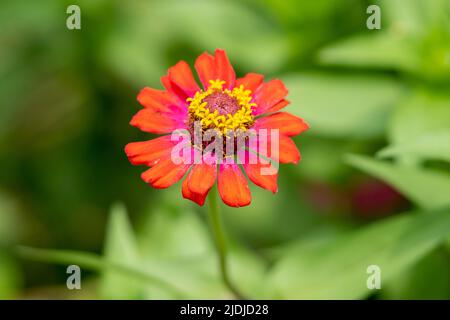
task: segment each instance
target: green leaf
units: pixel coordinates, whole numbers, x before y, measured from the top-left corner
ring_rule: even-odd
[[[191,210],[186,210],[172,211],[162,208],[158,208],[147,213],[148,217],[139,224],[138,232],[138,237],[139,247],[142,253],[143,258],[150,260],[161,258],[192,258],[204,255],[214,250],[208,231],[205,227],[204,222],[200,220],[197,214]],[[178,194],[180,190],[175,190]]]
[[[142,255],[142,262],[145,269],[163,279],[177,283],[190,299],[200,299],[213,297],[220,298],[226,298],[231,297],[223,285],[217,270],[214,247],[204,224],[192,210],[180,210],[180,206],[171,210],[163,205],[159,205],[155,210],[148,210],[144,216],[145,220],[140,223],[140,227],[137,233],[140,251]],[[159,298],[165,293],[150,287],[147,291],[147,297],[152,299]],[[163,197],[169,196],[172,192],[176,192],[176,198],[179,194],[179,190],[170,190]]]
[[[322,49],[319,54],[319,60],[325,64],[356,67],[365,67],[391,69],[412,73],[421,78],[436,79],[448,79],[449,64],[447,58],[449,51],[448,41],[450,34],[448,28],[448,14],[450,14],[450,7],[447,0],[430,1],[426,0],[411,0],[406,6],[403,0],[387,0],[381,2],[382,20],[382,30],[369,32],[341,40]]]
[[[450,96],[446,95],[419,89],[416,93],[405,100],[396,108],[390,123],[388,132],[390,143],[405,143],[418,138],[426,134],[435,132],[441,130],[448,130],[450,127]]]
[[[117,263],[121,262],[131,268],[141,268],[168,283],[176,283],[189,298],[206,298],[210,296],[226,297],[226,293],[219,277],[215,275],[214,256],[213,248],[208,248],[208,239],[203,226],[199,222],[196,216],[188,212],[172,212],[160,209],[152,213],[150,220],[140,232],[139,243],[138,247],[124,209],[122,205],[116,205],[112,211],[108,228],[105,252],[105,258],[109,261]],[[176,298],[171,291],[148,283],[142,283],[137,279],[126,274],[119,274],[113,271],[105,270],[103,272],[101,291],[104,297],[116,299],[145,298],[149,299],[160,298]]]
[[[355,155],[349,155],[345,158],[347,163],[391,185],[412,201],[423,208],[430,209],[443,207],[450,204],[450,175],[438,171],[396,164],[375,160],[365,156]]]
[[[296,74],[282,77],[290,91],[288,98],[292,103],[288,110],[304,118],[311,126],[310,133],[315,133],[320,135],[337,137],[367,138],[381,135],[386,127],[387,120],[393,106],[403,91],[400,84],[390,78],[378,76],[346,75],[337,75],[321,73],[312,73],[308,74]]]
[[[114,263],[121,263],[132,268],[139,265],[141,262],[138,254],[133,232],[127,217],[127,213],[123,204],[116,203],[112,208],[106,230],[106,237],[104,251],[104,255],[105,259]],[[99,288],[101,297],[108,299],[130,299],[137,298],[142,295],[142,283],[135,278],[106,269],[101,273],[101,279]]]
[[[10,254],[4,251],[0,247],[0,300],[13,299],[17,297],[20,288],[22,284],[22,275],[20,271],[20,268],[17,264],[16,260],[11,257]]]
[[[231,298],[232,296],[223,285],[217,263],[217,256],[211,235],[207,226],[194,211],[180,206],[171,210],[161,206],[155,210],[147,213],[147,219],[140,223],[138,234],[140,247],[144,261],[145,268],[163,279],[169,279],[182,287],[189,297],[197,299],[210,298]],[[252,297],[258,297],[265,269],[265,265],[263,261],[248,250],[235,243],[229,247],[229,259],[230,275],[234,281],[245,294]],[[160,298],[159,293],[152,292],[149,297]],[[175,191],[177,197],[180,190],[168,191],[168,198]]]
[[[410,269],[404,272],[388,283],[383,290],[381,297],[384,299],[399,299],[406,300],[417,299],[421,300],[426,299],[450,299],[450,274],[448,271],[450,268],[450,262],[446,251],[438,248],[413,265]]]
[[[441,130],[439,131],[425,134],[415,139],[411,139],[402,143],[393,144],[384,148],[377,153],[377,156],[381,158],[404,156],[412,157],[420,159],[432,159],[437,160],[450,161],[450,130]]]
[[[24,258],[36,261],[61,264],[66,266],[74,264],[79,266],[83,269],[101,272],[105,270],[108,270],[135,278],[142,282],[144,284],[155,286],[173,293],[174,296],[179,297],[185,297],[182,291],[175,282],[167,282],[157,277],[142,268],[142,266],[127,267],[123,262],[117,263],[112,262],[98,255],[86,252],[73,251],[69,250],[62,250],[44,249],[21,246],[17,248],[17,253]]]
[[[405,71],[413,71],[420,67],[420,57],[417,52],[417,50],[412,43],[392,32],[381,32],[374,35],[360,35],[346,39],[330,45],[322,49],[319,53],[319,61],[324,64],[366,68],[367,67],[385,69],[393,69]]]
[[[368,295],[370,291],[367,287],[367,268],[371,265],[378,265],[381,270],[381,283],[382,287],[438,245],[450,232],[450,210],[423,214],[405,214],[387,219],[342,236],[336,240],[324,244],[311,247],[297,248],[286,253],[275,265],[268,277],[269,281],[268,292],[272,292],[273,297],[284,299],[356,299],[363,298]]]
[[[405,33],[409,35],[420,35],[422,34],[437,24],[445,22],[448,18],[446,15],[450,12],[450,8],[447,0],[436,0],[432,1],[426,0],[410,0],[406,6],[404,0],[381,0],[380,3],[383,13],[386,13],[386,18],[389,22],[390,27],[400,33]]]
[[[169,249],[167,254],[160,250],[152,250],[152,246],[142,246],[151,250],[137,258],[132,232],[126,217],[126,212],[122,206],[118,205],[113,208],[110,220],[108,224],[108,238],[105,258],[91,253],[62,250],[51,250],[23,247],[18,248],[18,253],[25,258],[33,260],[68,265],[74,264],[86,269],[100,272],[102,276],[101,287],[104,298],[142,298],[151,299],[160,298],[207,299],[212,297],[225,299],[232,297],[222,282],[219,272],[215,250],[205,252],[196,251],[189,255],[174,255],[177,248],[182,249],[178,241],[183,241],[183,234],[176,235],[177,241],[167,241],[168,238],[174,240],[174,233],[162,240],[163,248]],[[252,297],[260,297],[261,287],[265,266],[261,259],[247,250],[234,245],[230,250],[230,262],[231,274],[244,293]],[[189,224],[181,228],[176,228],[172,231],[188,230]],[[158,239],[151,237],[154,241],[153,248],[158,246]],[[171,214],[161,210],[160,214]],[[204,225],[199,230],[203,233]],[[189,217],[183,221],[190,221]],[[171,233],[170,227],[167,232]]]

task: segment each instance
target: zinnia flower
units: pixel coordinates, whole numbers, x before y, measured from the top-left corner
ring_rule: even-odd
[[[300,118],[286,112],[278,112],[290,103],[285,98],[288,92],[282,81],[276,79],[265,82],[262,74],[250,73],[241,78],[236,79],[235,72],[224,50],[217,49],[214,56],[205,52],[198,57],[194,65],[204,89],[199,87],[188,64],[184,61],[179,62],[168,70],[168,74],[160,78],[165,90],[159,90],[147,87],[140,92],[137,99],[143,107],[132,119],[130,123],[143,131],[163,135],[150,141],[133,142],[126,145],[125,151],[131,163],[135,165],[146,165],[151,168],[141,174],[142,179],[153,187],[160,189],[169,187],[187,175],[182,184],[182,196],[200,205],[204,204],[206,196],[217,180],[218,191],[224,203],[235,208],[251,204],[251,193],[246,179],[239,165],[241,164],[249,180],[258,186],[277,193],[277,170],[265,175],[263,169],[276,163],[298,163],[301,155],[291,137],[299,134],[308,129],[308,125]],[[223,145],[230,145],[244,133],[254,129],[256,140],[256,150],[251,150],[247,136],[244,147],[232,147],[233,154],[209,153],[209,162],[183,162],[173,161],[172,152],[179,141],[175,141],[170,133],[182,129],[194,135],[194,123],[199,123],[201,131],[213,130],[225,138]],[[194,144],[193,138],[187,142],[189,150],[204,153],[209,143]],[[278,147],[276,151],[261,153],[261,145],[263,140],[273,145],[275,138]],[[262,136],[260,132],[274,129],[278,132],[276,136]],[[254,163],[248,160],[251,154],[257,154],[258,161]]]

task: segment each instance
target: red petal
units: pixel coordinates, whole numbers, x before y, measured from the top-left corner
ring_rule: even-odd
[[[244,169],[246,173],[248,178],[255,184],[260,187],[268,190],[274,193],[276,193],[278,189],[277,182],[278,174],[278,170],[269,163],[262,163],[262,159],[258,157],[258,162],[254,164],[247,161],[243,161],[246,159],[242,159]],[[248,156],[247,154],[247,159],[249,159]]]
[[[225,88],[231,89],[234,87],[235,83],[235,72],[224,50],[220,49],[216,49],[215,53],[216,75],[217,79],[224,80],[225,82]]]
[[[179,108],[178,103],[178,99],[172,94],[170,92],[158,90],[153,88],[145,87],[140,92],[137,98],[140,104],[146,108],[152,109],[155,111],[166,112],[170,112],[174,110]]]
[[[160,189],[166,188],[179,181],[184,175],[191,165],[187,164],[174,164],[170,156],[161,160],[155,165],[153,167],[142,173],[141,178],[155,188]]]
[[[285,98],[288,93],[288,91],[281,80],[275,79],[261,85],[255,92],[253,96],[253,101],[257,104],[256,109],[254,114],[258,115],[270,112],[269,110],[278,103]]]
[[[211,80],[215,80],[217,79],[216,72],[215,60],[214,56],[211,55],[206,52],[204,52],[197,58],[195,64],[195,68],[198,74],[199,78],[202,83],[205,90],[207,89],[210,83],[209,81]]]
[[[245,89],[251,90],[253,94],[254,93],[258,87],[262,84],[264,77],[263,75],[254,73],[247,73],[244,77],[237,79],[236,82],[235,86],[238,87],[241,85],[243,85]]]
[[[198,164],[194,165],[188,177],[189,181],[189,189],[195,193],[204,194],[208,192],[211,188],[215,182],[217,173],[217,165],[209,165],[204,163],[202,164]]]
[[[230,206],[235,207],[241,207],[249,205],[251,202],[251,194],[246,180],[239,167],[235,164],[221,164],[219,173],[218,178],[218,190],[221,197],[224,203]]]
[[[125,146],[125,151],[128,157],[130,162],[135,165],[145,164],[151,166],[155,165],[161,158],[165,158],[170,155],[172,149],[176,142],[171,140],[171,136],[163,136],[151,140],[139,142],[134,142],[130,143]]]
[[[286,112],[280,112],[273,114],[257,119],[254,128],[259,129],[264,129],[262,128],[271,129],[280,129],[280,135],[283,134],[289,136],[294,136],[299,134],[305,131],[309,128],[308,124],[301,118]]]
[[[143,131],[148,132],[159,134],[169,133],[177,129],[184,128],[186,127],[182,119],[182,115],[177,116],[173,114],[167,113],[156,112],[150,109],[142,109],[134,116],[130,122],[130,124],[137,127]]]
[[[168,72],[169,76],[172,86],[171,85],[172,90],[178,94],[184,101],[188,97],[193,96],[196,92],[200,90],[194,78],[191,70],[188,64],[184,61],[180,61],[174,66],[170,68]]]

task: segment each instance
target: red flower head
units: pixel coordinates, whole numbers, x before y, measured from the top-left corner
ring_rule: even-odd
[[[237,207],[249,205],[251,201],[251,196],[246,179],[238,165],[241,164],[248,178],[257,185],[274,193],[277,192],[277,163],[297,163],[300,159],[300,153],[290,137],[297,135],[308,129],[308,125],[300,118],[285,112],[277,112],[289,104],[285,98],[288,92],[281,80],[276,79],[264,82],[261,74],[249,73],[241,78],[236,79],[234,70],[223,50],[217,49],[214,56],[204,52],[196,59],[195,68],[204,89],[199,88],[188,64],[182,60],[170,68],[167,75],[161,78],[165,91],[146,87],[139,94],[137,99],[144,108],[133,117],[130,123],[143,131],[158,134],[167,134],[152,140],[129,143],[124,149],[131,163],[137,165],[146,165],[151,168],[141,174],[142,179],[155,188],[166,188],[179,181],[189,171],[182,185],[182,196],[202,206],[209,191],[217,180],[218,190],[223,202],[230,206]],[[183,156],[175,157],[181,149]]]

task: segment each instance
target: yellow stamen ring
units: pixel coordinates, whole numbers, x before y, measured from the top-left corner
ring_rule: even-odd
[[[206,91],[197,91],[193,98],[188,98],[187,101],[189,104],[188,110],[192,120],[196,121],[200,121],[203,129],[208,129],[215,128],[225,135],[228,130],[239,131],[245,131],[254,124],[254,117],[251,109],[257,105],[251,101],[251,90],[245,90],[243,85],[236,87],[231,90],[222,88],[226,81],[216,80],[210,80],[210,85]],[[229,113],[225,115],[219,114],[218,110],[211,111],[208,106],[208,103],[204,99],[214,93],[224,93],[235,99],[240,108],[234,113]]]

